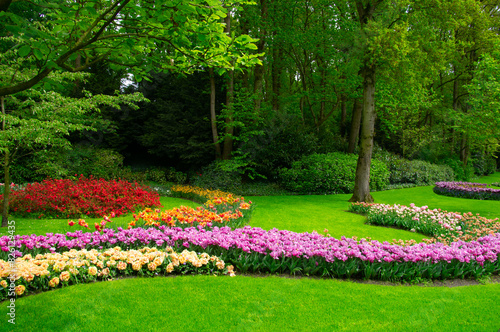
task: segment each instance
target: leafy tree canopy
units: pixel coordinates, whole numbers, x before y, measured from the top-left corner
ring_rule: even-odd
[[[112,0],[46,1],[35,0],[14,2],[0,12],[0,31],[5,31],[1,42],[1,71],[11,78],[0,82],[0,96],[10,95],[30,88],[39,83],[53,72],[59,70],[74,72],[81,71],[102,60],[110,61],[116,69],[125,68],[133,72],[138,82],[151,71],[170,70],[189,72],[199,70],[201,66],[216,67],[221,71],[249,66],[259,63],[256,55],[248,55],[246,51],[256,48],[253,39],[246,35],[237,36],[227,36],[221,19],[226,16],[228,8],[249,2],[240,0],[223,1],[213,0],[171,0],[149,1]]]

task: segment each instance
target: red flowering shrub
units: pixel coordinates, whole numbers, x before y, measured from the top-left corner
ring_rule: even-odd
[[[114,180],[108,181],[103,179],[87,178],[82,176],[76,181],[64,179],[47,179],[40,183],[29,184],[23,189],[12,192],[10,198],[10,210],[15,215],[42,218],[77,218],[83,215],[90,217],[102,217],[113,213],[117,216],[139,209],[161,206],[158,193],[150,191],[136,183],[132,183],[122,180]],[[0,200],[4,198],[1,194]]]

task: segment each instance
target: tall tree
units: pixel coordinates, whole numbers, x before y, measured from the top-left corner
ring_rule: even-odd
[[[115,69],[126,69],[134,74],[138,81],[155,71],[178,71],[186,73],[213,67],[235,69],[260,63],[256,56],[247,54],[247,50],[256,48],[249,36],[232,37],[226,33],[220,19],[226,16],[227,10],[219,0],[192,0],[188,2],[111,0],[89,1],[35,1],[2,2],[0,21],[0,74],[0,96],[3,104],[7,96],[12,98],[11,104],[17,105],[17,94],[32,90],[34,94],[43,83],[43,89],[52,90],[54,84],[59,88],[61,84],[52,78],[61,72],[80,72],[103,60],[110,62]],[[23,136],[18,131],[23,132],[32,125],[25,126],[26,119],[17,114],[5,112],[2,116],[4,122],[2,134],[9,141],[1,147],[4,157],[4,169],[8,168],[13,156],[11,143],[21,138],[30,150],[30,144],[36,144],[46,139],[34,134]],[[68,131],[48,124],[34,129],[45,128],[47,140]],[[50,104],[44,104],[49,112],[57,113],[61,109]],[[90,98],[79,107],[93,108]],[[226,1],[225,5],[237,5],[245,0]],[[3,198],[5,204],[8,200],[8,190]],[[51,128],[55,131],[54,135],[49,134]],[[2,224],[7,222],[5,215]],[[9,176],[8,169],[4,173]]]
[[[0,82],[0,96],[5,96],[29,89],[57,70],[76,72],[84,70],[93,64],[106,59],[114,64],[116,68],[127,68],[133,72],[139,81],[151,71],[166,70],[175,70],[185,72],[200,70],[200,66],[226,68],[250,66],[260,62],[253,56],[244,52],[250,48],[255,48],[249,36],[240,36],[233,39],[224,32],[224,26],[220,21],[220,17],[225,17],[227,9],[217,0],[192,0],[188,2],[156,1],[104,0],[96,1],[27,1],[30,5],[30,10],[40,10],[38,20],[27,20],[16,6],[25,6],[25,2],[20,1],[10,5],[6,11],[0,12],[2,30],[19,39],[19,43],[10,46],[18,53],[18,61],[10,64],[11,80]],[[37,70],[31,75],[21,75],[18,70],[22,68],[32,68]],[[76,67],[75,58],[82,56],[84,63]],[[235,0],[231,2],[236,5],[241,1]]]
[[[440,34],[454,30],[461,26],[467,25],[471,20],[469,13],[476,11],[477,3],[473,0],[435,2],[431,1],[374,1],[355,1],[362,33],[358,44],[363,53],[363,66],[360,73],[363,78],[363,97],[364,101],[361,130],[360,149],[357,167],[354,192],[351,201],[362,201],[369,202],[374,201],[369,191],[370,167],[374,135],[374,126],[377,113],[375,109],[376,75],[391,73],[408,60],[410,56],[417,55],[422,59],[415,59],[417,63],[423,59],[437,57],[437,63],[426,62],[421,68],[415,67],[417,71],[425,67],[435,68],[437,66],[443,66],[446,62],[442,55],[450,50],[451,44],[447,42],[442,42],[438,44],[441,48],[434,49],[426,46],[426,38],[435,39],[429,33]],[[401,88],[394,85],[394,92],[398,95],[403,95],[397,90],[404,91],[405,86]]]

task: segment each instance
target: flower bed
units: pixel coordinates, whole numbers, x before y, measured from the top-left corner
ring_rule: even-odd
[[[175,252],[171,247],[167,247],[163,250],[154,248],[143,248],[139,250],[129,250],[123,251],[119,246],[104,251],[90,250],[78,250],[73,249],[62,253],[53,253],[39,254],[34,257],[30,253],[15,260],[16,271],[12,271],[10,263],[0,259],[0,301],[14,295],[20,296],[30,292],[48,290],[62,286],[91,282],[97,280],[110,280],[116,277],[133,275],[148,276],[175,274],[206,274],[210,275],[227,274],[234,276],[233,266],[227,266],[220,258],[203,253],[199,254],[193,251],[185,250],[179,253]],[[11,282],[15,283],[15,287],[10,287]]]
[[[251,201],[246,202],[244,197],[236,196],[230,193],[217,190],[211,190],[190,186],[177,185],[172,187],[170,196],[189,199],[204,205],[195,209],[183,206],[162,212],[155,210],[147,209],[139,214],[133,216],[135,220],[130,224],[133,227],[140,225],[143,226],[159,226],[163,224],[172,227],[176,226],[182,228],[201,225],[210,227],[216,225],[220,227],[225,226],[229,226],[234,229],[240,227],[242,227],[250,221],[253,206]]]
[[[274,229],[268,231],[248,226],[240,228],[218,227],[215,218],[221,213],[251,210],[251,202],[246,203],[242,197],[234,197],[228,193],[205,191],[191,187],[183,187],[179,195],[192,195],[206,201],[203,207],[196,209],[183,207],[163,212],[149,209],[135,216],[134,222],[144,221],[144,227],[131,226],[127,229],[111,229],[104,226],[110,219],[105,216],[104,225],[94,232],[75,231],[62,234],[11,236],[0,237],[0,259],[6,260],[18,257],[17,264],[22,266],[33,257],[51,259],[79,251],[84,256],[95,250],[112,250],[116,252],[155,251],[179,252],[186,249],[211,255],[228,264],[233,264],[240,272],[273,273],[284,273],[342,278],[357,278],[396,281],[411,281],[427,279],[478,278],[500,273],[500,228],[497,220],[490,220],[471,213],[462,214],[413,206],[407,207],[399,205],[353,204],[350,210],[369,214],[369,222],[401,227],[425,233],[435,237],[422,243],[411,241],[380,242],[369,239],[345,238],[337,239],[315,233],[299,233]],[[109,259],[99,267],[97,261],[90,261],[97,269],[89,272],[90,265],[81,266],[83,275],[104,279],[112,277],[112,266],[118,268],[118,259]],[[57,280],[75,280],[61,269],[54,266],[47,270],[60,274],[43,279],[42,290],[57,286]],[[27,279],[22,276],[17,281],[18,293],[25,292]],[[144,271],[136,273],[160,273],[145,269],[139,270],[130,265],[128,271]],[[32,274],[36,267],[31,265],[25,270]],[[79,220],[78,225],[88,228],[84,220]],[[158,249],[143,249],[151,246]],[[108,257],[103,253],[97,257]]]
[[[228,225],[234,229],[244,225],[249,219],[249,213],[243,213],[242,210],[249,210],[248,203],[243,203],[234,210],[225,211],[217,214],[215,206],[213,209],[214,211],[202,207],[194,208],[183,206],[165,211],[146,209],[138,214],[134,214],[134,220],[129,224],[129,228],[140,226],[153,226],[157,227],[161,225],[166,225],[170,227],[179,227],[183,228],[196,226],[200,225],[204,227],[211,227],[215,225],[222,226]]]
[[[133,214],[134,220],[129,223],[129,229],[135,227],[158,227],[162,225],[184,228],[201,226],[208,229],[216,225],[220,227],[229,226],[234,229],[243,226],[249,222],[253,208],[250,200],[247,204],[243,197],[235,197],[231,194],[218,191],[204,190],[199,190],[200,188],[186,186],[182,186],[182,193],[188,193],[189,198],[195,200],[190,194],[195,191],[197,200],[205,201],[205,204],[201,207],[194,208],[183,206],[164,211],[148,208],[138,213]],[[105,229],[107,224],[112,222],[111,218],[116,217],[113,213],[109,216],[104,216],[100,223],[95,223],[94,227],[96,231],[101,232]],[[88,224],[84,219],[80,219],[76,222],[70,219],[67,224],[71,227],[76,225],[81,227],[82,230],[91,231]]]
[[[367,203],[352,203],[349,211],[367,214],[367,223],[382,226],[393,226],[421,233],[433,237],[429,239],[422,240],[427,243],[440,242],[446,244],[460,240],[465,241],[471,241],[490,234],[500,233],[500,222],[496,219],[489,219],[470,213],[461,213],[444,211],[440,209],[430,209],[426,206],[418,207],[413,204],[409,206],[399,205],[391,205]]]
[[[486,200],[500,200],[500,189],[495,189],[490,187],[486,184],[465,182],[437,182],[432,190],[437,194],[448,196],[464,198]]]
[[[316,233],[298,233],[274,229],[268,231],[248,226],[234,230],[227,227],[214,227],[211,231],[198,226],[184,229],[161,226],[157,228],[136,228],[124,230],[105,229],[103,233],[84,233],[79,231],[65,234],[48,234],[44,236],[16,236],[14,240],[17,251],[12,255],[41,254],[52,252],[62,252],[72,249],[108,248],[117,246],[125,250],[140,248],[145,246],[185,248],[218,256],[228,264],[232,264],[240,271],[301,274],[326,276],[338,278],[358,278],[388,280],[393,281],[423,279],[476,278],[500,272],[500,234],[494,234],[482,237],[470,242],[458,241],[446,245],[442,243],[420,243],[412,245],[401,245],[384,242],[326,237]],[[1,237],[0,244],[4,256],[7,256],[8,237]]]
[[[78,218],[84,215],[91,217],[100,217],[112,214],[117,216],[148,207],[161,206],[158,193],[149,190],[145,187],[122,180],[107,181],[102,179],[88,178],[81,176],[77,181],[49,179],[39,183],[28,184],[25,188],[11,192],[10,200],[10,210],[13,214],[25,217],[46,218]],[[0,201],[4,197],[0,195]]]

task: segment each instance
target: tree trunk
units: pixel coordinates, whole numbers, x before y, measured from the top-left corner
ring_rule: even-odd
[[[352,118],[350,131],[349,136],[348,153],[354,153],[356,146],[358,142],[359,135],[361,123],[361,119],[363,110],[363,104],[356,99],[355,98],[353,105]]]
[[[264,74],[264,65],[255,65],[254,68],[254,108],[257,114],[260,113],[262,98],[262,94]],[[267,0],[261,0],[261,16],[263,23],[260,32],[260,36],[259,40],[256,44],[258,53],[263,53],[265,47],[267,18],[268,14]],[[264,57],[260,57],[260,59],[264,64]]]
[[[374,100],[375,90],[375,72],[374,68],[370,68],[366,66],[363,70],[363,76],[364,80],[363,87],[363,106],[361,132],[360,150],[356,169],[355,184],[353,195],[349,201],[354,202],[374,202],[373,198],[370,193],[370,189],[369,185],[370,181],[370,170],[373,146],[374,130],[376,116]]]
[[[221,159],[221,149],[218,135],[216,117],[216,89],[215,78],[213,68],[209,68],[210,82],[210,103],[211,125],[212,131],[214,146],[215,144],[215,155],[216,159]]]
[[[7,227],[8,225],[9,207],[10,189],[9,158],[9,152],[5,152],[5,158],[3,167],[4,171],[4,190],[2,206],[2,220],[1,227]]]
[[[469,155],[470,151],[469,150],[469,146],[467,136],[464,132],[462,135],[462,137],[460,147],[460,159],[464,167],[466,167],[468,163]]]
[[[459,75],[458,75],[456,67],[454,65],[453,69],[456,77],[453,83],[453,97],[452,104],[453,110],[455,114],[458,113],[459,106],[458,99],[458,94],[459,84],[458,79]],[[455,151],[455,138],[456,132],[453,125],[454,120],[452,120],[451,133],[451,154],[453,155]]]
[[[9,170],[10,164],[9,156],[9,151],[7,150],[4,156],[4,162],[3,166],[4,172],[4,191],[2,205],[2,220],[1,227],[7,227],[8,225],[9,206],[10,186],[10,174]],[[4,97],[2,96],[0,97],[1,111],[4,118],[2,122],[2,130],[5,131],[5,114]]]
[[[280,101],[281,81],[281,77],[282,65],[281,67],[282,49],[281,44],[279,44],[274,41],[273,50],[272,76],[272,88],[273,92],[272,97],[272,104],[273,110],[278,111],[280,107],[279,103]],[[276,35],[276,32],[273,33]]]
[[[228,71],[228,76],[226,96],[226,101],[227,115],[225,119],[226,126],[224,140],[222,156],[222,160],[228,160],[231,158],[233,147],[233,136],[234,132],[233,121],[233,108],[234,86],[234,71]],[[229,10],[229,12],[225,19],[226,26],[225,31],[230,37],[231,33],[231,15]]]
[[[258,113],[259,113],[261,108],[262,98],[263,78],[264,74],[264,70],[263,65],[256,65],[254,68],[254,108],[257,114]]]
[[[226,101],[227,115],[225,121],[226,125],[225,132],[223,149],[222,158],[224,160],[228,160],[231,158],[233,147],[233,137],[234,133],[233,118],[233,108],[234,86],[234,72],[230,70],[229,74],[227,91],[226,92]]]
[[[340,133],[342,137],[345,137],[346,135],[346,127],[347,109],[347,105],[346,103],[347,99],[345,95],[342,95],[341,98],[341,110],[340,129]]]

